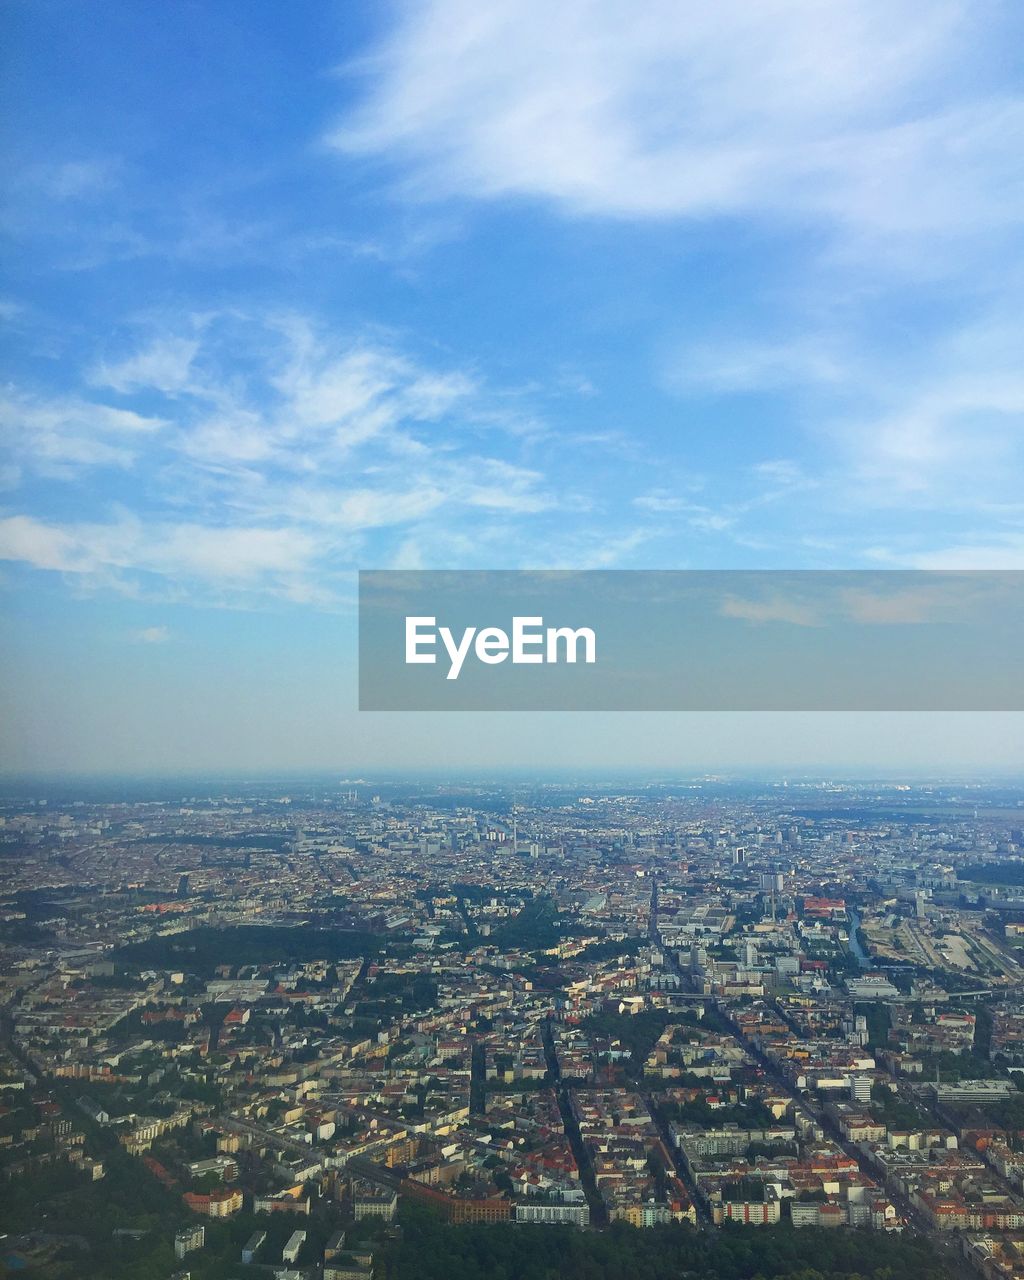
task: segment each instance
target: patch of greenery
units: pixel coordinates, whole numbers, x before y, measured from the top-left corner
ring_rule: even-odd
[[[220,965],[238,966],[282,962],[304,963],[321,959],[332,961],[378,954],[382,943],[376,935],[362,931],[321,929],[302,927],[244,925],[219,928],[206,926],[180,933],[157,937],[122,947],[113,953],[113,958],[135,968],[180,968],[194,973],[211,974]]]
[[[581,1027],[590,1034],[620,1041],[630,1051],[631,1057],[629,1064],[630,1072],[638,1078],[642,1076],[644,1064],[654,1045],[668,1026],[679,1020],[679,1016],[659,1010],[646,1010],[636,1014],[600,1013],[591,1015],[582,1020]]]
[[[387,1245],[378,1256],[377,1272],[387,1280],[680,1280],[684,1277],[719,1280],[878,1280],[907,1276],[919,1280],[949,1280],[949,1274],[926,1240],[916,1237],[905,1238],[868,1230],[832,1231],[813,1229],[727,1227],[715,1232],[701,1232],[680,1224],[639,1230],[619,1223],[602,1232],[584,1232],[566,1226],[510,1224],[450,1227],[419,1204],[402,1205],[403,1239]]]
[[[666,1121],[709,1128],[719,1128],[728,1124],[736,1124],[740,1129],[757,1130],[769,1128],[778,1123],[767,1107],[757,1099],[747,1103],[714,1108],[702,1099],[683,1103],[667,1100],[659,1103],[660,1112]]]
[[[1008,886],[1024,886],[1024,860],[1008,860],[1002,862],[990,863],[972,863],[959,867],[956,872],[958,880],[984,884]]]
[[[557,907],[553,899],[546,895],[539,895],[527,902],[518,914],[503,920],[492,928],[488,941],[502,948],[536,951],[555,946],[563,938],[564,931],[560,924]]]

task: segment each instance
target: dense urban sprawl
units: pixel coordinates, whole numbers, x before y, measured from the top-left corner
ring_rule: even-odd
[[[1024,797],[1013,788],[804,782],[745,784],[710,778],[675,784],[331,783],[199,786],[162,797],[11,794],[2,802],[0,1157],[4,1267],[38,1277],[280,1277],[337,1280],[431,1276],[620,1276],[844,1274],[909,1273],[1024,1278],[1024,863]]]

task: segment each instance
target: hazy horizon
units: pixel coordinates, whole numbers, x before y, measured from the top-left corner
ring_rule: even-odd
[[[330,753],[287,761],[272,753],[272,743],[263,743],[264,756],[257,753],[251,740],[229,747],[147,760],[123,745],[119,760],[108,744],[106,761],[84,768],[76,762],[75,744],[70,742],[66,761],[60,767],[12,766],[5,760],[0,778],[243,776],[353,776],[366,771],[378,776],[507,774],[703,775],[708,773],[879,777],[905,775],[925,779],[941,776],[1003,777],[1024,774],[1024,758],[1018,714],[974,715],[969,713],[839,714],[817,713],[648,713],[528,713],[448,714],[351,713],[352,736],[361,739],[349,755]],[[18,740],[24,758],[29,727]],[[224,720],[224,736],[231,733],[231,720]],[[397,736],[391,722],[402,721]],[[42,755],[54,752],[48,742]]]

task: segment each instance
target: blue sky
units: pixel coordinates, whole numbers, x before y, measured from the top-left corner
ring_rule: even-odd
[[[15,0],[7,5],[5,261],[0,532],[8,767],[42,769],[516,760],[534,753],[539,721],[410,721],[354,716],[353,571],[358,567],[1024,568],[1024,396],[1021,216],[1024,206],[1024,99],[1018,62],[1024,11],[1001,0],[772,0],[715,4],[430,0],[417,4],[84,4]],[[872,760],[881,735],[864,720],[840,752],[823,721],[789,722],[781,747],[768,721],[702,725],[708,762]],[[692,721],[621,719],[543,727],[552,757],[697,761]],[[1018,718],[884,733],[891,761],[1024,761]]]

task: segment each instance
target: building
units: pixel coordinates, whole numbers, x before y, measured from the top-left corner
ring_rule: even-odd
[[[849,995],[855,1000],[894,1000],[899,998],[900,993],[897,987],[881,974],[871,973],[860,977],[847,979],[846,984]]]
[[[684,1208],[681,1203],[670,1203],[655,1201],[644,1202],[634,1201],[614,1204],[608,1212],[611,1222],[624,1221],[637,1228],[648,1228],[673,1222],[686,1220],[695,1225],[696,1216],[692,1206],[688,1205]]]
[[[1012,1082],[1005,1080],[963,1080],[956,1084],[937,1083],[930,1086],[937,1103],[941,1105],[981,1105],[998,1103],[1016,1095],[1017,1091]]]
[[[805,1227],[832,1228],[849,1225],[849,1211],[837,1202],[829,1200],[822,1202],[805,1202],[795,1198],[790,1205],[791,1218],[794,1228]]]
[[[191,1211],[212,1218],[221,1218],[230,1216],[240,1211],[243,1205],[243,1197],[241,1191],[224,1189],[205,1194],[188,1192],[183,1195],[183,1201]]]
[[[393,1221],[397,1210],[398,1195],[396,1191],[360,1181],[353,1189],[353,1210],[356,1221],[371,1217],[380,1217],[387,1221]]]
[[[256,1261],[267,1237],[267,1232],[258,1229],[247,1240],[241,1251],[241,1260],[243,1264],[250,1265]]]
[[[175,1259],[181,1260],[190,1252],[201,1249],[205,1241],[205,1228],[201,1223],[193,1226],[183,1228],[176,1233],[174,1244]]]
[[[779,1222],[781,1217],[781,1199],[780,1188],[772,1183],[759,1186],[738,1184],[727,1185],[712,1197],[710,1205],[713,1223],[718,1227],[727,1221],[748,1225],[773,1225]]]
[[[103,1125],[109,1124],[110,1116],[106,1109],[89,1097],[83,1096],[77,1100],[77,1104],[82,1111],[92,1119],[95,1123]]]
[[[325,1245],[324,1254],[324,1261],[328,1262],[345,1252],[345,1245],[346,1233],[344,1229],[339,1229],[332,1234]]]
[[[344,1253],[325,1263],[323,1271],[323,1280],[371,1280],[373,1273],[372,1252],[357,1250],[350,1253]]]
[[[531,1201],[516,1203],[514,1210],[515,1221],[520,1222],[549,1223],[561,1223],[568,1222],[581,1227],[590,1226],[590,1207],[585,1203],[556,1202],[551,1203]]]
[[[209,1158],[187,1163],[185,1167],[191,1179],[198,1179],[213,1173],[225,1183],[236,1181],[238,1177],[238,1165],[234,1158],[224,1155],[220,1155]]]
[[[306,1239],[306,1232],[303,1230],[296,1230],[291,1234],[282,1251],[282,1261],[286,1263],[294,1263],[297,1261],[303,1245]]]
[[[403,1193],[410,1197],[432,1205],[447,1217],[450,1222],[457,1225],[479,1222],[497,1222],[510,1220],[512,1216],[512,1202],[504,1196],[495,1196],[475,1198],[452,1195],[430,1186],[425,1185],[411,1178],[405,1178],[401,1185]]]
[[[308,1215],[310,1211],[310,1200],[308,1195],[303,1196],[301,1186],[297,1186],[284,1191],[267,1196],[260,1196],[254,1197],[253,1208],[254,1213],[266,1213],[289,1212]]]

